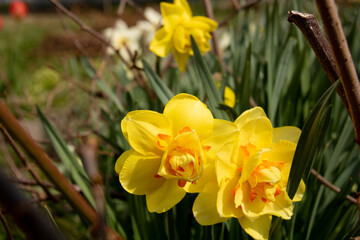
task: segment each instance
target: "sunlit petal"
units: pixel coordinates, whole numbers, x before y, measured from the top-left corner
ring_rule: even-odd
[[[269,237],[270,228],[272,217],[271,215],[264,215],[252,221],[245,217],[245,216],[238,219],[240,224],[245,231],[252,237],[255,239],[260,240],[267,240]]]
[[[214,182],[210,182],[205,186],[203,190],[197,197],[195,201],[193,206],[193,210],[194,216],[198,223],[202,225],[212,225],[217,223],[226,221],[228,219],[226,218],[221,218],[217,210],[216,205],[217,193],[219,188],[216,181]]]
[[[160,158],[158,157],[145,156],[135,152],[127,157],[124,163],[119,176],[120,182],[126,191],[130,193],[140,195],[147,194],[153,191],[161,186],[165,180],[162,178],[158,178],[154,176],[157,172],[160,165]]]
[[[178,186],[178,181],[176,180],[167,180],[163,182],[161,186],[151,193],[146,195],[146,201],[149,212],[153,212],[160,213],[167,211],[182,200],[186,193],[184,189],[183,188]]]
[[[163,152],[158,146],[157,142],[158,138],[157,139],[158,134],[164,134],[171,135],[170,128],[170,124],[167,118],[163,115],[153,111],[143,110],[139,110],[128,113],[122,121],[122,127],[125,135],[131,147],[138,152],[147,155],[157,155],[161,156]]]
[[[214,123],[213,117],[209,109],[199,100],[195,97],[191,95],[182,93],[177,95],[170,100],[166,106],[164,110],[164,115],[168,118],[171,123],[174,135],[181,131],[185,127],[195,130],[199,137],[201,141],[206,138],[210,135],[213,129]]]

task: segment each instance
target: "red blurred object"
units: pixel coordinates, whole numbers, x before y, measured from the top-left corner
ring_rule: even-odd
[[[16,18],[17,19],[22,19],[26,17],[28,12],[28,8],[26,4],[22,1],[12,1],[9,7],[9,14]]]
[[[0,16],[0,31],[2,29],[3,25],[3,20],[1,14]]]

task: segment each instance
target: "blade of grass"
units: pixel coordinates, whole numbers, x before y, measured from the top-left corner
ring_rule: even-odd
[[[154,91],[158,98],[159,98],[163,105],[166,105],[168,102],[174,95],[170,89],[167,86],[153,70],[149,64],[146,60],[142,61],[144,67],[144,71],[149,81],[151,87]]]
[[[194,37],[191,37],[191,41],[192,47],[194,53],[195,65],[201,81],[206,93],[208,97],[209,105],[209,107],[215,117],[218,118],[227,119],[227,115],[222,111],[218,109],[219,104],[222,103],[221,97],[219,92],[211,75],[211,74],[210,70],[206,64],[193,38]]]
[[[318,147],[319,141],[315,142],[315,138],[316,134],[319,134],[319,123],[321,123],[321,119],[325,110],[326,110],[326,105],[330,97],[338,85],[339,84],[339,80],[331,86],[323,95],[316,104],[313,109],[308,116],[303,128],[295,153],[293,160],[292,166],[290,172],[288,184],[287,189],[289,196],[292,200],[296,192],[302,177],[304,176],[307,166],[312,163],[316,148]],[[326,131],[323,128],[322,131]]]

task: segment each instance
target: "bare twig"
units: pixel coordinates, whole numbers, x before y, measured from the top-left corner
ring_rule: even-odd
[[[39,184],[38,182],[31,179],[17,178],[18,179],[13,179],[14,182],[20,184],[34,186],[38,186]],[[54,188],[55,186],[49,182],[43,181],[41,181],[41,184],[46,187],[49,188]]]
[[[43,217],[16,188],[11,182],[7,176],[0,172],[0,202],[3,208],[6,209],[6,212],[11,215],[14,221],[25,234],[28,239],[32,239],[43,240],[47,239],[58,240],[63,240],[62,236],[58,230],[51,224],[43,218]]]
[[[331,190],[337,193],[340,193],[341,189],[334,185],[319,174],[316,170],[312,169],[311,170],[311,174],[315,176],[322,184]],[[357,199],[349,195],[346,195],[346,199],[350,202],[356,205],[357,203]]]
[[[81,29],[87,32],[97,39],[103,44],[113,49],[121,59],[127,67],[131,67],[130,65],[123,57],[120,53],[120,51],[114,47],[111,43],[100,34],[92,28],[87,25],[83,22],[74,14],[62,5],[59,1],[55,0],[49,0],[50,2],[56,6],[59,10],[65,14],[70,18],[76,23],[78,24]]]
[[[14,150],[17,155],[30,174],[34,179],[36,182],[43,190],[52,200],[56,201],[56,199],[55,199],[47,188],[47,187],[42,184],[42,181],[36,172],[31,168],[29,163],[10,135],[0,122],[0,129],[3,134],[5,138]]]
[[[340,78],[339,72],[338,72],[330,46],[316,19],[315,15],[311,14],[303,13],[295,11],[289,11],[288,21],[294,23],[300,29],[303,34],[316,55],[316,56],[329,79],[333,83]],[[342,101],[348,112],[349,110],[348,103],[345,94],[344,90],[342,85],[339,85],[336,90]]]
[[[341,21],[339,17],[336,5],[334,0],[316,0],[317,8],[320,13],[326,34],[330,43],[333,54],[334,54],[337,67],[340,73],[341,81],[345,91],[346,97],[348,101],[350,113],[354,125],[355,137],[355,141],[360,148],[360,84],[347,42],[343,31]]]
[[[29,156],[32,157],[47,176],[49,180],[51,180],[64,195],[72,205],[75,208],[91,223],[94,224],[97,222],[98,216],[94,209],[88,203],[79,193],[63,174],[61,174],[52,161],[47,155],[35,142],[31,137],[21,126],[17,120],[13,115],[6,105],[0,100],[0,121],[3,125],[15,139],[17,139]],[[109,239],[121,239],[118,235],[109,228],[107,228],[107,231]]]
[[[0,210],[0,219],[5,230],[9,240],[14,240],[14,238],[11,233],[8,225],[6,221],[5,217]]]
[[[232,70],[226,65],[221,55],[221,52],[219,46],[217,35],[215,31],[213,32],[211,32],[212,38],[213,48],[214,52],[223,68],[228,72],[231,74],[232,74]],[[212,9],[211,1],[209,0],[203,0],[203,3],[205,7],[205,11],[207,16],[208,17],[213,20],[214,20],[213,7]]]
[[[227,25],[234,16],[240,11],[251,7],[256,4],[260,2],[262,0],[248,0],[245,4],[237,6],[235,4],[235,7],[233,11],[223,20],[220,22],[219,23],[219,27],[221,27]]]
[[[84,163],[85,169],[89,177],[93,183],[92,191],[96,205],[96,207],[99,217],[97,223],[93,225],[91,231],[96,239],[106,239],[106,234],[104,226],[105,226],[104,220],[105,214],[105,200],[104,192],[103,179],[101,175],[98,170],[98,164],[97,155],[98,143],[96,138],[97,137],[93,136],[88,138],[86,143],[80,150],[81,155]]]

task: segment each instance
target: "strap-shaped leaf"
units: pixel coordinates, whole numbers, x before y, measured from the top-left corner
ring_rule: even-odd
[[[323,95],[316,104],[313,109],[308,116],[303,127],[302,131],[295,153],[292,165],[290,172],[288,184],[287,189],[288,194],[291,199],[293,198],[296,192],[302,177],[307,175],[306,171],[308,166],[312,164],[314,154],[320,143],[322,139],[318,136],[324,136],[322,132],[327,130],[324,128],[320,128],[321,123],[324,123],[325,118],[324,120],[323,116],[328,116],[327,109],[326,105],[330,97],[335,90],[339,83],[339,80],[331,86]]]
[[[191,41],[192,47],[194,54],[195,65],[199,76],[203,86],[208,97],[209,107],[209,108],[212,112],[214,116],[214,117],[218,118],[227,119],[227,117],[225,113],[218,109],[220,103],[222,103],[222,100],[219,92],[211,75],[210,69],[209,68],[206,64],[204,60],[194,39],[191,36]]]
[[[149,81],[151,87],[154,91],[157,96],[165,106],[168,102],[174,95],[170,89],[167,86],[156,73],[155,73],[146,60],[142,61],[144,67],[144,71]]]

